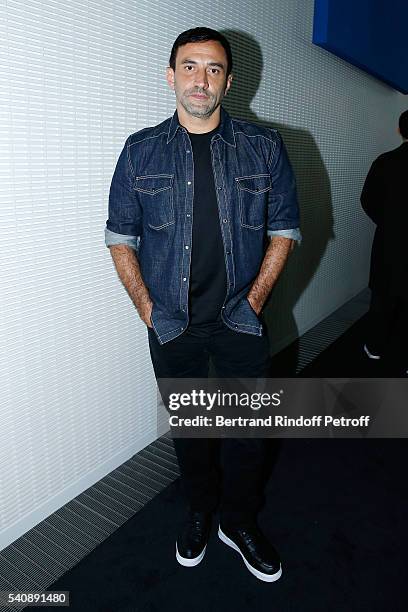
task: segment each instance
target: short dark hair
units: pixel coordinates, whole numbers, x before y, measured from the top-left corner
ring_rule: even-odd
[[[399,120],[399,128],[401,135],[404,139],[408,139],[408,110],[407,110],[400,115]]]
[[[223,47],[226,53],[227,59],[227,77],[232,71],[232,53],[230,45],[226,37],[218,31],[205,27],[196,27],[183,32],[178,36],[173,44],[169,61],[169,65],[174,71],[176,66],[176,57],[178,49],[181,46],[191,42],[218,41]]]

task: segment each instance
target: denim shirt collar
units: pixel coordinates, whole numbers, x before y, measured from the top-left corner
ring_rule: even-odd
[[[234,135],[233,123],[231,118],[227,111],[221,106],[220,111],[220,123],[217,131],[215,137],[219,136],[228,144],[236,148],[235,133]],[[167,144],[173,139],[178,129],[183,129],[183,126],[179,122],[178,115],[176,110],[173,115],[170,122],[168,133]]]

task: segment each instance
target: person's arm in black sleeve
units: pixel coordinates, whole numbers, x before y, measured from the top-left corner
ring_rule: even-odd
[[[368,216],[378,225],[381,221],[383,216],[384,198],[384,187],[382,175],[382,165],[381,158],[377,158],[372,164],[365,180],[360,199],[362,207]]]

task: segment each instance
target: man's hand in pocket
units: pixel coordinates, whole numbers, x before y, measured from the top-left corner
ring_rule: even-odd
[[[260,305],[256,302],[254,301],[252,297],[248,294],[247,299],[253,309],[257,315],[259,315],[262,309],[262,305]]]
[[[152,313],[153,303],[150,299],[149,301],[142,305],[142,306],[139,310],[139,315],[143,322],[150,328],[152,328],[151,315]]]

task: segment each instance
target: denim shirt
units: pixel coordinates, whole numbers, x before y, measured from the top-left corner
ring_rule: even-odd
[[[173,116],[156,126],[143,129],[129,136],[119,157],[112,180],[109,198],[109,218],[105,225],[105,246],[124,244],[135,249],[143,278],[153,303],[151,319],[154,331],[160,344],[170,341],[183,333],[189,323],[188,303],[192,241],[194,178],[194,161],[188,131],[181,125],[176,111]],[[232,118],[221,106],[221,119],[218,130],[211,139],[211,154],[227,276],[227,290],[221,313],[224,323],[234,331],[262,336],[264,326],[246,297],[263,261],[269,236],[280,235],[300,241],[299,216],[294,175],[280,134],[275,130]]]

